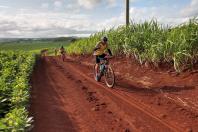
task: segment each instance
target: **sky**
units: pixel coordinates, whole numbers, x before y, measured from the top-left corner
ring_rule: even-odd
[[[0,38],[46,38],[50,37],[73,36],[88,36],[96,32],[125,24],[125,0],[0,0]],[[183,23],[189,20],[189,18],[198,17],[198,0],[130,0],[130,19],[138,23],[146,20],[157,19],[161,24],[173,26]]]

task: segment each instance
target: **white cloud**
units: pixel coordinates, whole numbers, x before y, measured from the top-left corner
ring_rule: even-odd
[[[10,8],[8,6],[0,5],[0,8],[5,8],[3,9],[8,8]]]
[[[99,30],[99,31],[103,29],[107,29],[107,30],[113,27],[117,27],[125,24],[125,17],[123,13],[121,14],[119,14],[121,15],[117,17],[113,17],[98,23],[97,26],[97,30]]]
[[[55,7],[58,8],[62,7],[62,4],[64,4],[60,1],[55,1],[54,4]]]
[[[109,7],[116,7],[117,5],[117,4],[116,0],[108,0]]]
[[[131,4],[132,3],[139,1],[140,0],[129,0]]]
[[[47,10],[46,9],[44,13],[39,10],[19,9],[13,10],[17,12],[10,11],[10,9],[3,9],[3,11],[0,11],[0,37],[45,37],[68,36],[73,36],[77,35],[82,36],[86,36],[94,32],[107,28],[116,27],[125,24],[125,12],[123,7],[121,14],[115,14],[114,17],[109,18],[105,19],[100,19],[101,16],[90,16],[93,15],[99,15],[93,11],[93,13],[87,13],[90,15],[83,14],[83,12],[88,12],[82,8],[90,9],[94,9],[96,6],[105,4],[110,7],[119,3],[115,0],[71,0],[72,2],[67,3],[67,5],[63,3],[63,0],[53,0],[53,3],[45,3],[41,4],[42,8],[50,9],[49,7],[53,6],[55,10]],[[187,21],[190,15],[195,14],[198,6],[196,0],[192,0],[191,4],[190,4],[183,9],[179,9],[178,7],[173,8],[173,6],[167,7],[164,6],[160,7],[134,7],[133,8],[131,4],[130,13],[130,18],[136,22],[141,22],[155,18],[161,23],[172,25],[180,24]],[[187,15],[182,15],[180,14],[182,11]],[[136,0],[131,0],[130,2],[138,1]],[[0,6],[0,9],[6,7]],[[124,2],[122,2],[122,3],[124,7]],[[55,9],[61,9],[60,11]]]
[[[67,4],[65,7],[66,11],[72,13],[80,13],[81,10],[78,4],[74,3],[69,3],[71,4]]]
[[[180,16],[179,11],[174,11],[177,10],[173,8],[161,7],[147,7],[141,8],[133,7],[130,9],[130,13],[131,19],[135,21],[136,22],[144,22],[146,20],[156,19],[157,20],[162,24],[167,24],[171,26],[172,26],[186,22],[188,19],[188,18]]]
[[[98,5],[104,3],[106,3],[108,7],[115,7],[117,5],[116,0],[78,0],[78,4],[83,7],[87,9],[92,9]]]
[[[92,21],[88,19],[86,15],[81,14],[81,15],[76,14],[58,13],[48,12],[42,13],[38,11],[34,11],[34,12],[26,10],[21,10],[17,12],[15,13],[17,14],[8,14],[0,13],[0,37],[46,37],[67,36],[73,36],[81,34],[80,36],[87,35],[89,35],[95,31],[94,28],[88,28],[92,25],[93,25]]]
[[[186,17],[192,17],[196,16],[197,18],[198,14],[198,0],[191,0],[191,1],[190,5],[189,5],[181,11],[181,14]]]
[[[160,23],[165,25],[174,26],[188,21],[190,19],[187,17],[180,16],[180,11],[174,11],[179,9],[173,8],[168,8],[167,10],[167,7],[131,7],[130,10],[130,19],[135,22],[138,23],[144,22],[145,21],[149,21],[153,19],[155,19]],[[97,27],[101,27],[100,29],[115,27],[126,24],[125,23],[125,14],[124,12],[119,15],[120,16],[115,16],[109,19],[99,23],[97,26]]]
[[[43,8],[48,8],[49,7],[49,3],[42,3],[41,6]]]
[[[78,0],[78,3],[79,5],[88,9],[91,9],[101,2],[103,0]]]

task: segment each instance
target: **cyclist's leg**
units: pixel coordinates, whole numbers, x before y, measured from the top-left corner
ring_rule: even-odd
[[[64,62],[63,58],[64,60],[63,56],[63,52],[61,50],[61,58]]]
[[[96,70],[98,74],[99,72],[99,65],[100,61],[99,56],[96,56],[96,63],[95,72]]]
[[[65,59],[64,54],[63,52],[62,56],[63,62]]]
[[[63,54],[64,61],[66,57],[65,55],[65,51]]]

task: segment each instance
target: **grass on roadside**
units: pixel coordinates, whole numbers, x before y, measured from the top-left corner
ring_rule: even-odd
[[[152,65],[157,66],[161,63],[167,63],[173,66],[176,71],[179,72],[186,68],[191,68],[197,63],[198,59],[198,19],[192,19],[188,22],[174,27],[165,27],[154,20],[148,21],[143,22],[145,23],[132,23],[126,28],[125,26],[121,26],[117,28],[113,28],[107,31],[104,30],[93,35],[88,38],[82,39],[70,44],[67,48],[67,54],[76,54],[78,55],[83,54],[92,54],[93,49],[102,36],[107,35],[109,39],[109,45],[112,50],[114,55],[124,54],[129,56],[133,56],[141,65],[148,63]]]

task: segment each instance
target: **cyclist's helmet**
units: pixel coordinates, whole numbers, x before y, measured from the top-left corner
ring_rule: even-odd
[[[102,36],[102,41],[105,42],[109,41],[108,40],[108,39],[105,35],[103,38]]]

